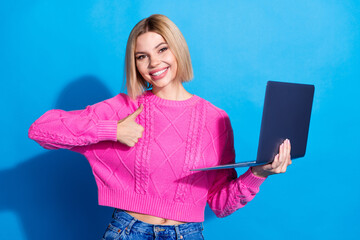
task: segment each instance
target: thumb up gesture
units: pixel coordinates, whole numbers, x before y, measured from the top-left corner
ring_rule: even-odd
[[[140,125],[135,122],[136,117],[141,113],[143,109],[143,105],[141,104],[139,108],[131,114],[124,118],[119,121],[118,120],[117,129],[117,140],[122,143],[130,147],[133,147],[138,141],[138,139],[142,137],[142,134],[144,130],[143,126]]]

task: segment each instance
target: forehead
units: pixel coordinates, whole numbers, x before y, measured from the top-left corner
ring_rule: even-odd
[[[141,51],[150,50],[157,46],[159,44],[163,42],[167,43],[166,42],[165,40],[160,34],[153,32],[147,32],[138,36],[136,40],[136,45],[135,47],[136,51]]]

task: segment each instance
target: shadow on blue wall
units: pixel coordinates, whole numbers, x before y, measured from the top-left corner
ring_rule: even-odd
[[[0,172],[0,182],[6,184],[1,184],[0,189],[2,195],[0,199],[0,211],[7,210],[13,211],[18,215],[25,233],[28,240],[46,240],[51,239],[55,240],[72,239],[100,239],[111,219],[112,208],[98,206],[96,184],[90,167],[87,161],[82,155],[66,150],[53,150],[29,159],[13,169]],[[55,107],[59,109],[70,110],[83,109],[88,105],[96,103],[108,98],[112,97],[110,91],[97,78],[90,76],[84,76],[74,81],[65,88],[60,95]],[[207,219],[216,217],[207,205],[205,213]]]
[[[0,172],[0,190],[1,194],[0,201],[0,211],[7,210],[14,211],[19,217],[27,240],[46,240],[51,239],[55,240],[72,239],[100,239],[111,217],[112,209],[98,206],[97,201],[97,191],[96,184],[87,160],[82,156],[76,153],[65,150],[55,150],[33,157],[12,169]],[[89,105],[111,97],[110,91],[96,78],[92,76],[84,76],[74,81],[63,90],[57,101],[56,108],[67,110],[81,109]]]

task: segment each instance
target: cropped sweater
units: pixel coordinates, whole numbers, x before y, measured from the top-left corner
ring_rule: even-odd
[[[64,148],[83,154],[89,161],[98,189],[98,201],[100,205],[108,206],[174,220],[188,222],[200,222],[204,220],[204,210],[207,203],[218,217],[225,217],[242,207],[254,197],[264,179],[253,175],[250,169],[238,178],[235,169],[197,172],[190,169],[233,163],[235,158],[232,128],[227,114],[207,101],[195,95],[184,101],[165,100],[154,95],[151,91],[147,91],[134,101],[125,94],[119,94],[114,97],[87,107],[83,110],[70,111],[56,110],[49,110],[32,124],[29,130],[29,137],[37,142],[46,149],[55,149]],[[134,147],[129,147],[117,141],[117,122],[133,112],[143,103],[144,108],[135,121],[145,128],[142,136]]]

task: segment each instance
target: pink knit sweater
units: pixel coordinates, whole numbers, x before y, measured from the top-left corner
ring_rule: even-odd
[[[29,130],[29,137],[37,142],[46,149],[66,148],[83,154],[89,161],[97,184],[99,204],[174,220],[189,222],[199,222],[204,220],[204,210],[207,202],[218,217],[224,217],[242,207],[254,197],[264,179],[254,176],[250,169],[238,178],[234,169],[199,172],[192,172],[191,169],[230,163],[234,162],[235,156],[232,128],[227,114],[207,101],[195,95],[189,99],[182,101],[176,101],[161,99],[148,90],[136,100],[132,100],[126,94],[120,94],[112,98],[77,111],[50,110],[33,123]],[[143,136],[133,148],[117,142],[117,122],[121,119],[134,112],[142,103],[145,107],[136,120],[144,127]]]

